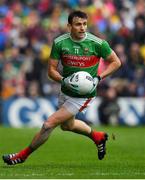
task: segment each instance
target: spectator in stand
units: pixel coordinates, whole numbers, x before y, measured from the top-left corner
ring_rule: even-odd
[[[134,71],[133,70],[129,65],[128,61],[130,61],[130,59],[128,59],[127,54],[125,51],[125,46],[122,44],[116,44],[114,48],[116,53],[117,53],[118,57],[121,59],[122,67],[116,72],[115,73],[112,77],[119,77],[117,78],[132,80],[133,78]]]
[[[28,89],[28,97],[32,98],[33,99],[38,98],[40,95],[39,85],[37,81],[33,81],[29,84]]]
[[[139,43],[140,44],[145,44],[145,15],[138,15],[137,17],[136,15],[135,22],[135,28],[133,30],[133,40]]]
[[[99,117],[101,124],[106,125],[110,124],[111,125],[118,125],[119,121],[119,116],[120,108],[117,102],[117,94],[115,89],[111,87],[108,87],[107,91],[106,96],[101,99],[101,103],[99,105],[98,109]]]

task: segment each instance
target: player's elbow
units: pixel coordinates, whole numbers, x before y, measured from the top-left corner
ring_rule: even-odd
[[[121,66],[122,65],[120,60],[119,59],[116,63],[116,64],[118,70]]]
[[[120,68],[121,66],[121,62],[119,58],[116,54],[117,53],[113,52],[110,57],[110,59],[113,63],[116,70]]]
[[[48,73],[47,74],[50,79],[53,79],[53,76],[54,72],[53,68],[48,68]]]
[[[116,58],[115,62],[114,60],[114,66],[116,70],[120,68],[121,66],[121,62],[119,58]]]

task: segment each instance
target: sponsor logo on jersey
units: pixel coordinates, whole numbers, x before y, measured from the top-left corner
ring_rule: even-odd
[[[86,67],[90,67],[96,65],[98,63],[99,63],[100,58],[93,55],[91,56],[82,56],[68,55],[66,54],[62,56],[63,63],[68,66],[80,67],[84,67],[84,68]]]

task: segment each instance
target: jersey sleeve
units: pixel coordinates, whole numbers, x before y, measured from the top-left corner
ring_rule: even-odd
[[[108,41],[103,40],[103,41],[101,45],[101,52],[100,50],[101,56],[104,60],[111,54],[112,50],[107,42]]]
[[[57,45],[54,40],[52,47],[50,55],[50,58],[57,60],[61,59],[60,58],[60,50],[57,42]]]

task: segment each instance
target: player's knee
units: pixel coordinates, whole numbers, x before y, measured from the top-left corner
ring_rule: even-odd
[[[61,125],[60,127],[63,131],[67,131],[67,127],[65,125]]]
[[[72,131],[73,129],[73,127],[69,125],[64,124],[66,125],[63,124],[60,126],[63,131]]]
[[[54,120],[56,119],[51,119],[53,118],[49,119],[48,120],[44,122],[44,126],[47,128],[55,128],[57,125],[56,121]]]

